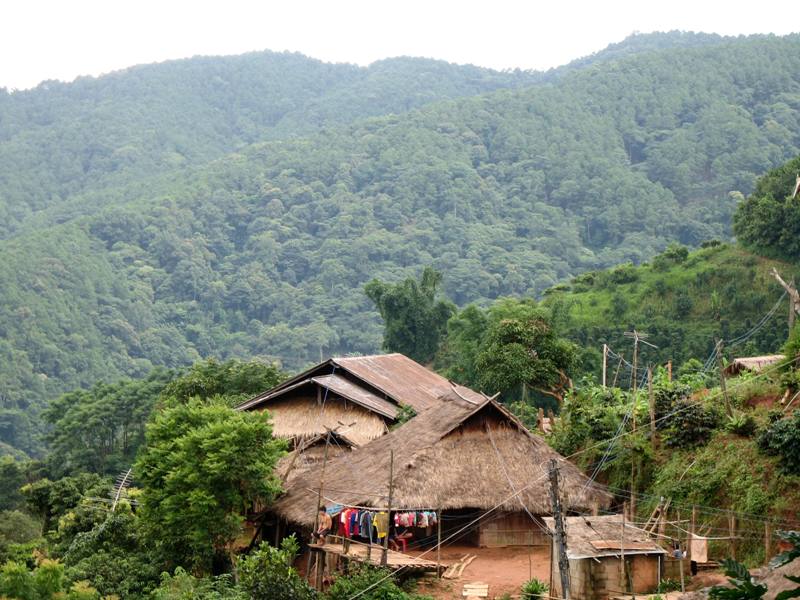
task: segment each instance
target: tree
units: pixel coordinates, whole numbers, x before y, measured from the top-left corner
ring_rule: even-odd
[[[52,471],[62,475],[80,471],[88,471],[103,474],[115,474],[130,466],[144,437],[144,426],[157,399],[167,383],[174,377],[174,372],[159,368],[151,371],[144,380],[123,380],[112,384],[98,383],[88,390],[77,390],[63,395],[54,401],[43,413],[44,420],[53,426],[48,436],[51,452],[49,456]]]
[[[149,536],[156,542],[156,550],[171,563],[191,568],[197,572],[209,572],[215,560],[224,561],[229,560],[233,542],[241,531],[244,511],[256,501],[268,502],[280,491],[279,482],[272,472],[286,444],[272,438],[268,414],[236,411],[224,405],[194,400],[165,409],[147,427],[146,444],[135,465],[135,479],[143,489],[141,497],[141,517]]]
[[[442,280],[442,274],[426,266],[419,281],[409,278],[397,284],[388,284],[375,279],[369,282],[365,287],[365,293],[376,305],[385,325],[383,345],[384,350],[391,352],[399,352],[421,363],[431,362],[439,346],[439,342],[445,331],[448,320],[455,312],[455,306],[445,299],[437,299],[437,292]]]
[[[538,306],[534,301],[506,299],[495,304],[489,311],[489,323],[484,342],[477,358],[477,366],[482,374],[483,385],[490,391],[503,392],[520,385],[527,386],[541,393],[554,398],[561,404],[565,393],[572,385],[569,373],[576,359],[577,351],[574,344],[558,337],[551,323],[551,317],[548,311]]]
[[[0,456],[0,510],[12,510],[22,505],[24,499],[19,489],[26,483],[26,474],[22,463],[9,456]]]
[[[225,397],[224,402],[229,406],[233,406],[257,394],[273,387],[285,379],[286,375],[275,365],[258,360],[242,361],[234,359],[222,362],[211,358],[196,363],[183,374],[169,382],[163,390],[161,398],[166,405],[188,402],[192,398],[207,400],[213,397]]]

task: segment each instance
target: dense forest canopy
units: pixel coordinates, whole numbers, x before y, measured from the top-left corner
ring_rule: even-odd
[[[133,69],[104,78],[41,86],[34,91],[1,95],[2,194],[12,237],[0,243],[4,300],[0,308],[1,441],[29,451],[36,447],[29,424],[44,401],[66,390],[127,376],[144,377],[154,366],[181,367],[207,356],[276,359],[291,371],[328,354],[377,352],[381,343],[381,323],[362,287],[373,277],[392,284],[430,265],[444,274],[443,293],[458,305],[483,304],[503,295],[534,296],[580,273],[621,263],[646,261],[675,240],[692,247],[709,238],[727,238],[738,194],[749,195],[757,176],[800,152],[800,36],[731,38],[673,36],[635,39],[638,51],[619,48],[548,76],[484,71],[413,59],[381,62],[367,69],[326,65],[294,55],[255,54],[233,59],[201,59]],[[288,71],[315,81],[340,68],[351,74],[352,82],[308,99],[303,81],[283,82]],[[108,157],[119,149],[86,140],[131,139],[132,166],[118,169]],[[290,104],[298,121],[317,123],[309,130],[278,127]],[[374,84],[385,101],[353,103],[353,94]],[[241,95],[224,81],[248,81],[259,71],[267,74]],[[311,118],[312,105],[331,114],[349,114],[342,122]],[[166,121],[185,124],[173,131],[153,121],[163,108]],[[433,93],[414,92],[430,78],[436,81]],[[396,89],[413,90],[399,107]],[[178,138],[186,149],[173,156]],[[231,93],[211,94],[217,84]],[[263,107],[257,119],[249,105]]]

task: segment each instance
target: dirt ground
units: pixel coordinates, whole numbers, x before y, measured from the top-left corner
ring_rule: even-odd
[[[549,583],[550,562],[549,547],[535,547],[477,548],[473,545],[462,546],[449,546],[442,549],[442,562],[449,565],[468,554],[478,556],[466,568],[459,579],[449,580],[426,577],[421,581],[418,589],[419,593],[428,594],[439,600],[463,599],[462,592],[465,583],[489,583],[489,598],[497,598],[507,593],[513,596],[518,595],[524,583],[534,577]],[[435,560],[435,554],[431,553],[424,557]]]

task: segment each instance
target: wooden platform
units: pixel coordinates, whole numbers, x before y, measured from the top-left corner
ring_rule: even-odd
[[[344,544],[330,541],[322,545],[315,545],[309,546],[310,550],[359,562],[368,563],[380,567],[383,548],[378,546],[350,542],[346,551]],[[386,567],[392,569],[408,569],[416,571],[436,571],[442,568],[434,561],[416,557],[389,549],[387,555],[387,562]]]

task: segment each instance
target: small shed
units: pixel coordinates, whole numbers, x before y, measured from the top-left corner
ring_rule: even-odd
[[[667,552],[662,548],[640,528],[624,522],[622,515],[601,516],[571,516],[565,518],[567,554],[569,566],[571,600],[604,600],[610,597],[631,593],[642,594],[654,592],[660,581]],[[562,597],[557,541],[553,535],[550,590],[552,596]],[[555,532],[554,518],[548,517],[543,520],[551,532]],[[621,558],[624,554],[624,569]]]

